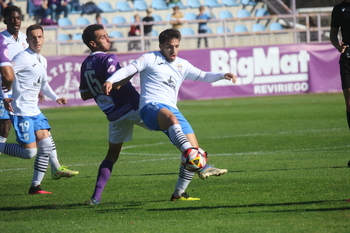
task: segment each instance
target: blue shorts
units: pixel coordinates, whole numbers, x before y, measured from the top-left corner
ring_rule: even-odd
[[[190,133],[194,133],[193,129],[185,118],[180,112],[179,110],[168,105],[155,102],[154,102],[146,104],[140,111],[140,114],[141,118],[147,127],[153,130],[157,131],[161,131],[157,120],[157,116],[160,109],[165,108],[171,111],[176,117],[180,124],[182,128],[182,130],[185,135]],[[166,131],[162,131],[166,133],[168,132]]]
[[[39,115],[33,116],[20,116],[10,115],[10,118],[16,133],[16,141],[20,144],[28,144],[36,141],[36,137],[35,133],[36,131],[45,129],[50,130],[51,128],[46,117],[41,113]]]
[[[0,120],[8,120],[10,119],[9,112],[5,109],[3,99],[4,98],[0,97]],[[12,95],[9,95],[9,97],[10,99]]]

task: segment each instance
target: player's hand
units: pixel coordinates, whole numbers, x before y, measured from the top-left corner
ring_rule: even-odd
[[[56,101],[56,103],[60,104],[58,105],[63,105],[67,104],[67,99],[64,97],[60,97],[62,98],[58,98]]]
[[[104,83],[103,88],[103,92],[107,95],[109,95],[110,92],[113,87],[112,83],[108,81]]]
[[[226,73],[224,76],[225,79],[233,81],[232,82],[232,83],[236,83],[237,79],[237,77],[232,73]]]
[[[4,106],[7,111],[14,112],[12,107],[11,102],[15,99],[11,98],[6,98],[4,99],[3,100]]]
[[[39,103],[43,103],[45,99],[44,95],[40,92],[38,95],[39,101]]]
[[[340,53],[344,53],[347,48],[346,44],[345,46],[343,42],[341,42],[339,48],[338,46],[338,50]]]

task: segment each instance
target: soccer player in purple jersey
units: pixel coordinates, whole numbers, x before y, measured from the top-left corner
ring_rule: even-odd
[[[103,26],[99,24],[94,24],[88,26],[84,31],[82,37],[83,41],[92,52],[83,62],[81,68],[81,79],[79,88],[82,100],[87,100],[93,98],[98,106],[105,114],[109,122],[109,146],[106,157],[99,166],[98,174],[94,192],[87,204],[91,205],[95,205],[100,203],[102,193],[107,182],[111,175],[113,167],[118,159],[123,143],[132,140],[133,126],[137,125],[147,129],[140,118],[138,109],[139,101],[139,94],[128,80],[120,89],[112,89],[109,96],[103,94],[102,87],[106,80],[117,70],[121,68],[118,59],[116,55],[105,53],[110,49],[111,45],[108,35]]]

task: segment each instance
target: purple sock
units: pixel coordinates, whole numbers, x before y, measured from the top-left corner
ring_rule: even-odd
[[[101,199],[101,195],[107,182],[111,175],[113,167],[113,163],[109,162],[111,161],[104,160],[100,165],[98,174],[95,189],[92,198],[94,198],[98,200],[99,202]]]

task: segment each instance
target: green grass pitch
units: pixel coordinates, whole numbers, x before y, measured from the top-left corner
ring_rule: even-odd
[[[177,179],[180,159],[180,153],[161,132],[150,132],[135,126],[133,141],[125,143],[119,160],[114,167],[113,174],[104,191],[100,206],[88,206],[83,203],[90,198],[95,184],[98,166],[106,154],[108,123],[105,117],[96,106],[86,107],[71,107],[43,110],[52,127],[52,134],[57,146],[60,162],[81,173],[72,179],[51,180],[49,169],[42,183],[43,188],[54,193],[50,195],[27,195],[32,176],[34,160],[23,160],[0,154],[0,232],[143,232],[208,232],[212,233],[221,232],[318,232],[350,232],[350,202],[345,201],[350,198],[349,169],[346,165],[350,159],[350,133],[346,121],[344,100],[341,93],[331,93],[224,99],[193,101],[180,101],[178,106],[194,128],[201,147],[209,152],[209,164],[228,169],[228,173],[220,177],[211,177],[204,181],[195,176],[187,191],[192,197],[199,197],[202,201],[190,202],[170,202],[169,200]],[[15,142],[13,128],[8,142]]]

